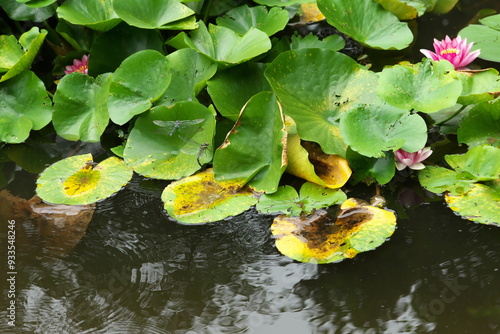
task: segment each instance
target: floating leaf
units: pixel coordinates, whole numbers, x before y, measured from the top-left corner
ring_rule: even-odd
[[[414,109],[422,112],[429,113],[435,112],[455,105],[462,89],[462,84],[453,71],[454,67],[451,63],[445,60],[437,61],[431,61],[430,59],[424,58],[422,63],[414,64],[396,65],[392,67],[385,68],[380,74],[380,79],[377,94],[391,104],[397,107],[409,110]]]
[[[348,149],[346,157],[353,172],[353,174],[349,181],[356,183],[363,181],[368,184],[372,183],[374,178],[379,184],[385,184],[392,180],[395,174],[395,169],[394,156],[392,152],[385,152],[385,157],[381,158],[370,158],[362,155],[350,149]]]
[[[349,167],[347,160],[339,156],[335,155],[326,154],[322,152],[319,146],[312,142],[301,142],[299,135],[292,135],[288,137],[287,151],[288,153],[288,163],[287,172],[298,177],[325,187],[334,189],[342,187],[347,181],[351,175],[352,171]]]
[[[223,144],[216,150],[213,165],[217,181],[230,181],[242,185],[247,184],[257,192],[273,192],[277,190],[278,184],[287,164],[286,153],[286,138],[287,134],[281,109],[274,94],[270,92],[261,92],[250,99],[243,109],[235,125],[226,138]]]
[[[445,155],[445,159],[448,164],[459,173],[465,173],[472,179],[479,181],[483,181],[494,180],[500,177],[500,148],[498,148],[486,145],[472,147],[466,154]]]
[[[341,135],[338,122],[344,112],[352,108],[359,103],[371,103],[377,100],[375,89],[377,82],[377,75],[365,69],[349,57],[334,51],[319,49],[300,49],[281,53],[266,70],[265,75],[279,99],[285,114],[293,118],[296,123],[298,132],[302,139],[319,143],[325,153],[334,154],[344,157],[347,147]]]
[[[0,0],[0,5],[2,8],[12,20],[21,21],[25,21],[42,22],[50,17],[54,14],[56,10],[55,6],[48,6],[40,8],[32,8],[22,3],[20,3],[15,0]]]
[[[288,217],[278,216],[274,221],[271,227],[271,231],[276,238],[276,246],[281,253],[297,261],[316,263],[326,263],[337,262],[347,258],[351,258],[362,252],[372,250],[384,243],[394,232],[396,224],[396,217],[392,212],[368,205],[361,205],[343,204],[342,209],[337,217],[332,217],[326,210],[318,210],[312,215],[305,217]],[[352,201],[348,200],[344,203]]]
[[[103,161],[94,167],[91,154],[85,154],[67,158],[59,161],[48,167],[40,176],[37,181],[37,194],[46,202],[57,204],[80,205],[93,203],[106,198],[118,191],[129,182],[133,174],[131,169],[124,164],[122,160],[115,157],[111,157]]]
[[[283,30],[288,22],[288,12],[285,10],[277,7],[273,7],[268,10],[263,6],[249,7],[248,5],[245,5],[231,9],[223,16],[216,18],[217,25],[231,29],[241,35],[245,34],[253,27],[265,32],[269,37],[279,31]]]
[[[247,188],[240,189],[240,186],[232,182],[216,182],[212,169],[207,170],[171,183],[165,189],[162,194],[162,200],[165,204],[164,206],[170,216],[182,223],[193,224],[199,224],[217,221],[244,212],[257,202],[257,199],[253,196],[253,192]]]
[[[265,91],[270,91],[271,88],[264,76],[265,65],[261,63],[245,62],[245,63],[220,71],[207,83],[208,87],[208,92],[218,110],[223,116],[236,122],[242,108],[251,97],[260,92]],[[245,80],[240,79],[245,77]]]
[[[381,5],[372,0],[358,0],[354,1],[336,0],[318,0],[317,3],[319,8],[326,18],[328,22],[342,32],[363,44],[371,48],[388,50],[400,50],[408,47],[413,40],[413,36],[407,24],[399,21],[397,17],[384,9]]]
[[[435,4],[432,9],[432,13],[433,12],[437,14],[444,14],[450,11],[455,6],[458,1],[459,0],[432,0],[436,3]]]
[[[496,14],[479,20],[483,25],[472,24],[459,31],[458,35],[468,39],[469,42],[475,42],[470,51],[481,50],[479,57],[480,58],[492,61],[500,62],[500,53],[498,52],[500,43],[500,14]]]
[[[448,191],[454,194],[461,194],[468,192],[474,181],[472,178],[466,179],[462,177],[455,171],[446,168],[434,166],[429,166],[418,173],[418,178],[422,186],[429,191],[440,194]]]
[[[306,3],[302,4],[300,8],[301,8],[302,14],[300,17],[300,22],[306,24],[313,22],[317,22],[321,21],[325,19],[325,17],[321,11],[319,9],[317,5],[314,0],[314,2]]]
[[[57,8],[58,17],[76,25],[82,25],[98,31],[107,31],[111,29],[121,22],[121,19],[118,17],[113,9],[112,0],[87,0],[83,1],[79,0],[67,0]]]
[[[153,108],[138,117],[132,130],[129,135],[124,152],[125,162],[138,173],[148,177],[163,179],[179,179],[185,176],[190,175],[199,170],[201,165],[211,161],[213,149],[212,145],[215,127],[215,112],[199,103],[190,101],[176,103],[173,107],[159,106]],[[180,122],[177,129],[172,133],[173,128],[168,128],[160,122]],[[201,118],[201,122],[191,122]]]
[[[31,71],[26,71],[5,82],[0,83],[0,142],[15,143],[20,143],[27,139],[31,130],[39,130],[48,124],[52,117],[52,110],[51,103],[44,85],[42,81]]]
[[[0,83],[13,77],[30,68],[32,63],[36,56],[47,34],[47,31],[42,29],[39,33],[39,27],[33,27],[29,31],[22,34],[19,41],[21,45],[18,45],[14,36],[0,36],[0,72],[8,70],[0,79]],[[24,53],[20,48],[22,46]]]
[[[256,0],[255,2],[262,5],[266,5],[270,7],[277,6],[285,7],[286,6],[293,6],[291,5],[306,3],[312,2],[315,0]]]
[[[500,192],[483,184],[474,184],[469,192],[462,195],[445,194],[445,200],[450,208],[461,216],[467,219],[484,224],[488,224],[498,226],[500,227]]]
[[[498,71],[492,68],[484,70],[476,71],[461,71],[457,72],[463,86],[461,95],[458,100],[458,103],[465,105],[476,104],[485,101],[492,100],[500,95],[500,79]]]
[[[178,0],[150,0],[146,1],[138,0],[113,0],[113,8],[118,16],[130,25],[145,29],[165,29],[167,24],[184,19],[194,14],[194,11],[184,5]]]
[[[291,46],[292,51],[296,49],[315,48],[327,49],[331,50],[336,51],[343,49],[345,45],[345,41],[341,36],[337,35],[331,35],[321,40],[315,34],[311,34],[301,37],[294,35],[291,38],[292,41]]]
[[[500,147],[500,112],[500,99],[497,98],[495,101],[483,102],[478,104],[468,112],[468,113],[463,119],[457,132],[459,143],[464,143],[471,147],[479,146],[485,144]]]
[[[23,3],[30,7],[34,8],[43,7],[47,6],[57,1],[58,0],[17,0],[18,2]]]
[[[381,4],[383,8],[395,15],[399,20],[403,20],[407,21],[416,18],[419,14],[416,8],[402,1],[396,0],[374,0]]]
[[[101,136],[109,122],[109,116],[107,106],[109,87],[111,79],[110,75],[99,76],[94,80],[91,76],[76,72],[62,78],[58,85],[53,101],[54,105],[53,124],[56,131],[60,136],[68,140],[80,140],[88,142],[99,142]]]
[[[132,117],[145,111],[153,105],[153,102],[160,98],[167,88],[170,82],[171,78],[168,61],[164,55],[157,51],[151,50],[144,50],[127,57],[113,75],[109,90],[108,108],[110,117],[113,122],[120,125],[124,124],[129,121]]]

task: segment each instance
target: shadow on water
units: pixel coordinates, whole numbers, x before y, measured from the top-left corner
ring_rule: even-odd
[[[455,216],[441,202],[422,205],[408,212],[409,219],[401,220],[392,239],[375,251],[362,254],[338,264],[321,265],[293,262],[277,252],[269,228],[273,219],[250,211],[229,220],[207,225],[187,226],[170,221],[163,210],[159,195],[166,183],[135,177],[126,189],[99,204],[87,232],[75,249],[66,257],[58,258],[45,255],[36,243],[19,245],[17,287],[19,306],[17,323],[21,333],[346,333],[498,333],[500,329],[500,291],[499,287],[500,249],[498,228],[477,225]],[[1,333],[9,333],[2,323]],[[5,306],[0,313],[4,319]]]

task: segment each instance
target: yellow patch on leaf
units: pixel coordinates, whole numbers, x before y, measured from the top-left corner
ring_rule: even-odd
[[[93,189],[96,187],[100,179],[101,175],[100,171],[92,168],[92,162],[93,161],[89,160],[84,167],[77,172],[67,178],[65,182],[63,183],[64,191],[68,196],[73,196],[81,194]]]

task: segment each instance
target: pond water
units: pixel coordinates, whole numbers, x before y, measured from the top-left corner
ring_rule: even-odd
[[[500,333],[500,228],[479,225],[455,216],[440,198],[428,203],[414,202],[407,208],[387,189],[388,208],[398,208],[398,228],[390,240],[374,251],[360,254],[353,259],[334,264],[322,265],[295,262],[279,253],[270,232],[271,218],[251,210],[236,217],[208,225],[186,226],[171,220],[164,211],[160,196],[167,182],[147,179],[135,175],[132,181],[116,195],[97,204],[91,221],[83,236],[76,236],[49,248],[46,241],[39,237],[31,222],[14,218],[5,210],[6,202],[0,202],[0,243],[2,295],[0,303],[0,333],[166,333],[170,334],[227,333],[286,333],[293,334],[326,333],[358,334],[393,333],[479,334]],[[24,153],[11,152],[10,157],[28,156],[30,173],[11,162],[3,165],[3,172],[9,175],[8,191],[25,199],[33,196],[36,178],[41,166],[71,154],[95,153],[98,161],[105,153],[91,145],[77,146],[60,141],[40,148],[35,142],[45,140],[43,130],[41,136],[28,142]],[[463,11],[454,11],[449,16],[427,18],[417,40],[424,47],[430,47],[429,39],[444,37],[433,32],[438,31],[454,34],[464,26],[452,22],[467,22],[473,15],[465,17]],[[8,325],[11,275],[6,262],[8,222],[12,221],[27,235],[16,239],[15,270],[15,328]],[[462,1],[474,13],[481,7],[500,7],[495,1]]]

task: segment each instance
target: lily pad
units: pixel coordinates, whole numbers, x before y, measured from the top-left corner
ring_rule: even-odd
[[[385,152],[385,157],[381,158],[372,158],[364,156],[350,149],[348,149],[346,157],[353,172],[352,176],[350,179],[350,183],[357,183],[362,181],[370,185],[375,180],[382,185],[391,181],[395,174],[394,154],[391,152]]]
[[[236,215],[245,211],[257,202],[257,198],[253,197],[253,192],[247,188],[241,189],[239,185],[231,182],[217,182],[214,177],[212,168],[207,170],[171,183],[165,189],[162,194],[162,200],[169,215],[180,222],[188,224],[200,224],[218,221],[227,217]]]
[[[243,109],[234,127],[228,134],[224,142],[215,152],[213,166],[217,181],[230,181],[242,185],[247,184],[257,192],[273,192],[277,190],[278,184],[287,164],[286,151],[286,139],[287,135],[282,110],[274,94],[270,92],[261,92],[250,99]]]
[[[500,122],[500,100],[498,97],[496,100],[487,102],[482,102],[473,107],[463,119],[457,132],[459,143],[464,143],[471,147],[487,144],[493,146],[500,147],[500,130],[499,126]]]
[[[145,29],[165,29],[167,24],[184,19],[194,14],[194,11],[184,5],[178,0],[150,0],[146,1],[138,0],[113,0],[113,8],[118,16],[130,25]]]
[[[493,225],[500,227],[500,192],[483,184],[474,184],[469,192],[459,195],[445,194],[445,200],[450,208],[462,217],[479,223]]]
[[[372,0],[358,0],[354,1],[336,0],[318,0],[317,3],[319,8],[326,18],[328,22],[342,32],[363,44],[371,48],[387,50],[400,50],[408,47],[413,40],[413,35],[409,28],[407,23],[400,22],[396,16],[386,10],[379,4]]]
[[[217,25],[231,29],[241,35],[243,35],[249,31],[253,27],[265,32],[269,37],[279,31],[283,30],[289,19],[287,11],[278,7],[273,7],[268,10],[263,6],[250,7],[246,5],[237,7],[229,11],[223,16],[216,18]]]
[[[13,143],[20,143],[27,139],[31,130],[39,130],[48,124],[52,118],[52,106],[43,82],[31,71],[26,71],[5,82],[0,83],[0,142]]]
[[[109,90],[108,108],[110,117],[113,122],[120,125],[124,124],[137,115],[142,113],[152,107],[154,101],[158,100],[166,90],[171,79],[170,67],[167,58],[158,51],[150,50],[143,50],[132,55],[125,59],[113,75]]]
[[[500,77],[498,71],[492,68],[478,71],[459,71],[458,74],[463,86],[461,95],[458,100],[458,103],[465,105],[476,104],[485,101],[493,100],[500,95]]]
[[[445,159],[448,164],[459,173],[464,173],[469,177],[477,181],[483,181],[494,180],[500,177],[500,148],[493,147],[488,145],[472,147],[466,154],[445,155]]]
[[[94,79],[87,75],[76,72],[62,78],[54,95],[54,105],[53,124],[56,131],[60,136],[68,140],[80,140],[88,142],[99,142],[101,136],[109,122],[109,116],[107,106],[110,81],[111,81],[111,75],[107,74]]]
[[[400,20],[408,21],[416,18],[419,14],[416,8],[409,4],[404,1],[394,0],[374,0],[381,4],[383,8],[395,15]],[[412,1],[415,2],[417,1]]]
[[[320,40],[319,37],[313,34],[311,34],[301,37],[294,35],[291,38],[291,50],[299,49],[314,48],[327,49],[335,51],[338,51],[344,48],[345,44],[344,40],[341,36],[337,35],[331,35],[324,38]]]
[[[409,110],[412,109],[427,113],[435,112],[455,105],[462,91],[462,84],[455,74],[453,65],[446,60],[434,61],[424,58],[422,63],[414,64],[396,65],[392,67],[385,68],[380,74],[380,79],[377,94],[387,102],[397,107]]]
[[[107,31],[111,29],[121,22],[121,20],[117,15],[113,9],[112,0],[87,0],[83,1],[79,0],[67,0],[57,8],[58,17],[76,25],[82,25],[98,31]]]
[[[366,205],[350,204],[351,199],[344,202],[337,217],[333,216],[325,210],[319,210],[310,216],[302,217],[290,217],[278,216],[274,221],[271,227],[272,234],[276,237],[276,246],[281,253],[297,261],[315,263],[325,263],[338,262],[347,258],[352,258],[361,252],[372,250],[384,243],[394,232],[396,225],[396,217],[392,212],[372,206]]]
[[[428,190],[434,193],[440,194],[448,191],[452,194],[462,194],[468,192],[473,185],[475,180],[471,178],[465,178],[455,171],[446,168],[434,166],[429,166],[418,173],[418,178],[422,186]]]
[[[18,2],[23,3],[30,7],[35,8],[44,7],[49,5],[57,1],[58,0],[17,0]]]
[[[25,21],[42,22],[50,17],[54,14],[56,10],[55,6],[48,6],[39,8],[35,8],[29,7],[25,4],[18,2],[15,0],[0,0],[0,5],[2,8],[12,20],[21,21]]]
[[[468,39],[468,42],[474,42],[471,51],[474,51],[480,49],[481,51],[479,58],[496,62],[500,62],[500,54],[498,51],[500,44],[500,14],[496,14],[479,20],[482,24],[480,25],[476,24],[472,24],[459,31],[458,35]]]
[[[115,157],[111,157],[103,161],[94,167],[91,154],[85,154],[67,158],[55,163],[42,172],[37,181],[37,194],[46,202],[56,204],[81,205],[93,203],[106,198],[110,196],[118,191],[129,182],[133,174],[131,169],[125,165],[121,159]]]

